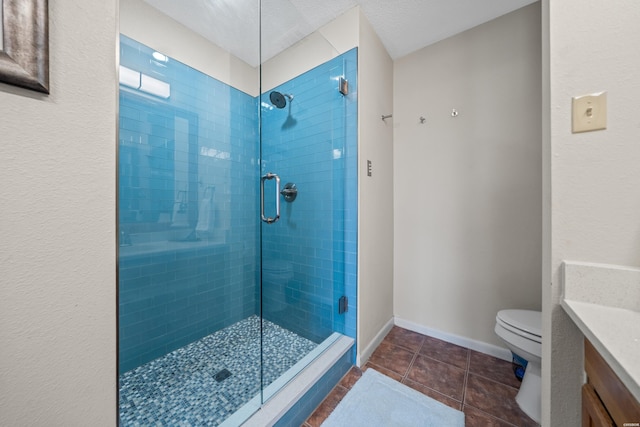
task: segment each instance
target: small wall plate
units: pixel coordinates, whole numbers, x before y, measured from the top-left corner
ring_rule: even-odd
[[[572,98],[572,133],[577,133],[598,130],[606,129],[607,123],[607,92],[601,92]]]

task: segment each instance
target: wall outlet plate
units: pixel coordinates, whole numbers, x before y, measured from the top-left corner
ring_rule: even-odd
[[[607,121],[607,92],[601,92],[572,98],[572,133],[577,133],[598,130],[606,129]]]

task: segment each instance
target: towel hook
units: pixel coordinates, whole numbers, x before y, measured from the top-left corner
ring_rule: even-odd
[[[390,115],[383,115],[381,116],[381,120],[384,121],[387,119],[392,117],[392,114],[388,114]]]

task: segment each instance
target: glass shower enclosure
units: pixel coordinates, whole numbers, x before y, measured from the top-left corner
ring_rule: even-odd
[[[278,42],[273,47],[259,30],[267,5],[251,0],[242,7],[226,2],[170,2],[158,0],[121,0],[121,31],[119,55],[118,216],[118,334],[119,425],[216,425],[239,420],[255,411],[347,329],[346,283],[355,283],[355,179],[350,179],[356,164],[356,50],[335,54],[331,59],[295,75],[277,73],[284,60]],[[271,14],[293,7],[289,2],[268,2]],[[201,17],[220,34],[205,31]],[[233,27],[242,28],[242,35],[223,33]]]

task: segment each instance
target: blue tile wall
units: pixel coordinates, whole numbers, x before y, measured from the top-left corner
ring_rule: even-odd
[[[357,53],[354,49],[274,89],[295,96],[285,110],[266,107],[267,97],[252,97],[170,58],[165,62],[155,60],[152,49],[121,35],[121,65],[170,84],[171,95],[166,99],[121,86],[119,146],[119,217],[120,225],[119,290],[119,368],[122,373],[263,310],[264,317],[318,343],[335,331],[356,338],[357,179]],[[284,182],[295,182],[300,192],[296,201],[290,204],[282,201],[281,221],[268,226],[259,221],[259,173],[277,172]],[[347,77],[351,94],[345,97],[337,91],[337,76]],[[349,297],[349,312],[339,316],[337,302],[341,294]],[[267,214],[273,211],[273,181],[268,181],[267,186]],[[262,153],[259,145],[258,111],[262,114]],[[261,253],[264,269],[259,269]],[[262,170],[257,168],[262,156]]]
[[[294,182],[299,190],[295,202],[287,203],[281,198],[281,218],[276,224],[262,224],[263,258],[263,314],[265,318],[316,342],[322,341],[335,330],[355,338],[356,301],[357,187],[357,50],[353,49],[273,89],[281,93],[294,96],[284,109],[275,108],[269,101],[270,91],[263,94],[261,106],[262,122],[262,173],[273,172],[279,174],[283,185],[288,182]],[[272,182],[267,182],[265,193],[265,208],[269,217],[275,210]],[[349,297],[349,311],[345,314],[338,314],[338,299],[344,295]],[[338,91],[338,77],[344,77],[348,80],[350,92],[346,97]],[[270,265],[279,270],[279,274],[272,273]]]
[[[120,97],[119,166],[119,218],[120,222],[119,293],[119,372],[125,372],[255,313],[255,295],[258,248],[257,194],[258,188],[257,99],[170,58],[165,62],[154,60],[151,49],[121,35],[121,65],[170,84],[170,97],[165,99],[121,86]]]

